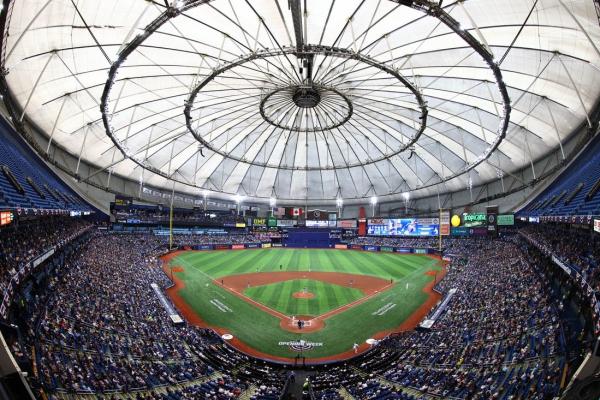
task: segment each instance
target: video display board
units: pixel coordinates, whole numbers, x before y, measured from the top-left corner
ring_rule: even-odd
[[[392,219],[383,219],[379,218],[368,220],[368,235],[383,236],[437,236],[439,233],[439,218],[414,218]]]
[[[512,214],[501,214],[497,216],[497,225],[502,226],[511,226],[515,224],[514,215]]]
[[[0,214],[0,226],[7,225],[11,223],[13,221],[14,217],[13,213],[10,211],[1,211]]]

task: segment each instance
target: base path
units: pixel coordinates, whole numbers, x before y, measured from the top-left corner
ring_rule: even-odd
[[[297,333],[310,333],[322,329],[325,325],[324,320],[366,301],[372,297],[392,287],[393,283],[387,280],[371,276],[332,272],[286,271],[288,272],[261,272],[236,275],[232,275],[214,280],[215,284],[220,285],[225,289],[266,312],[280,319],[280,328]],[[309,320],[312,324],[310,329],[299,329],[295,327],[290,317],[248,297],[243,292],[247,288],[298,279],[304,279],[315,280],[361,290],[364,296],[350,303],[343,305],[324,314],[313,317]],[[295,292],[293,297],[312,294],[312,293]]]

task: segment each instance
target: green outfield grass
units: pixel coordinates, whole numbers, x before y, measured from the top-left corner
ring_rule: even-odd
[[[355,289],[315,280],[299,279],[252,287],[245,290],[244,294],[253,299],[271,308],[288,315],[317,316],[359,299],[364,296],[361,290]],[[305,289],[316,297],[311,299],[297,298],[293,298],[291,295],[296,292],[300,292]]]
[[[184,271],[175,273],[186,285],[178,293],[197,313],[204,321],[212,326],[224,328],[249,346],[270,355],[293,358],[297,353],[278,343],[284,341],[305,340],[324,344],[304,354],[311,358],[332,356],[350,350],[354,343],[362,343],[377,332],[396,328],[424,302],[429,296],[421,290],[433,277],[424,273],[430,270],[439,270],[437,261],[427,256],[326,249],[250,249],[233,251],[183,252],[172,260],[171,265],[183,266]],[[280,320],[227,290],[213,281],[232,275],[260,272],[280,272],[280,264],[282,271],[309,271],[339,272],[373,276],[395,281],[393,287],[386,291],[372,296],[366,301],[327,319],[325,329],[311,333],[298,334],[282,330],[279,325]],[[325,301],[304,312],[292,312],[294,307],[291,296],[294,291],[302,290],[303,282],[286,281],[282,283],[249,288],[248,294],[270,307],[289,315],[299,314],[322,315],[322,311],[351,300],[356,295],[351,288],[339,287],[338,293],[345,293],[338,299]],[[261,296],[256,293],[260,291],[292,291],[278,296]],[[332,288],[323,288],[327,297]],[[307,284],[318,285],[317,280]]]

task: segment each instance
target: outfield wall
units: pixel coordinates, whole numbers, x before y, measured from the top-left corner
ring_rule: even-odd
[[[335,244],[328,247],[343,250],[354,250],[397,253],[408,254],[441,255],[441,253],[438,249],[430,248],[397,247],[387,246],[361,245],[339,244]],[[246,243],[244,244],[211,244],[188,246],[183,246],[182,250],[189,249],[201,251],[224,250],[234,250],[258,248],[284,248],[289,246],[276,243]],[[290,248],[297,248],[294,246],[290,246]]]

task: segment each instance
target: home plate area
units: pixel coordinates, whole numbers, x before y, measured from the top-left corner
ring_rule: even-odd
[[[280,327],[285,330],[296,333],[308,333],[317,331],[321,329],[325,326],[324,320],[318,317],[308,316],[303,316],[300,315],[296,316],[292,316],[288,318],[282,318],[280,322]]]

